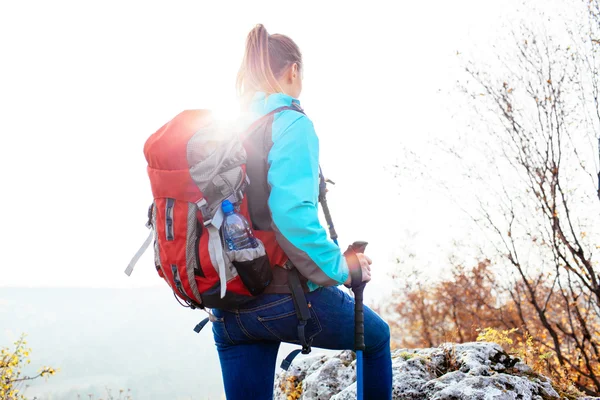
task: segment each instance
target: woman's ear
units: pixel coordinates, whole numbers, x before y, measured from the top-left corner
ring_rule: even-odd
[[[299,78],[299,72],[298,65],[297,63],[293,63],[290,69],[290,83],[292,83],[297,79]]]

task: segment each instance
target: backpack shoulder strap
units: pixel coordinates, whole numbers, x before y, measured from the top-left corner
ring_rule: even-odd
[[[306,115],[303,109],[296,103],[292,103],[292,106],[284,106],[277,108],[266,114],[262,116],[252,123],[244,132],[240,137],[242,141],[258,128],[262,124],[263,124],[265,120],[277,113],[288,110],[296,111]]]

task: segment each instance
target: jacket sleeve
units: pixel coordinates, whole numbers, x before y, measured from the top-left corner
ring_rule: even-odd
[[[269,160],[268,180],[271,190],[268,202],[272,217],[274,230],[278,243],[302,275],[314,284],[321,286],[331,286],[345,283],[349,273],[346,261],[337,245],[328,238],[326,231],[321,225],[318,217],[319,143],[312,122],[305,116],[300,114],[287,127],[273,138],[273,145],[269,153]]]

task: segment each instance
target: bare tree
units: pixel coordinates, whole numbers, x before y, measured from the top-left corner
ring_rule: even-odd
[[[496,252],[513,270],[507,292],[517,311],[520,326],[526,329],[542,347],[553,351],[547,367],[551,373],[564,378],[571,372],[578,388],[592,394],[600,394],[600,277],[597,262],[598,252],[599,180],[596,145],[600,136],[599,82],[600,10],[599,0],[581,2],[581,13],[574,12],[576,25],[562,15],[557,19],[544,15],[550,23],[540,28],[524,21],[512,31],[513,47],[497,52],[497,69],[484,68],[476,61],[466,61],[465,68],[470,79],[462,85],[482,123],[477,126],[489,133],[488,140],[481,150],[495,162],[481,173],[470,173],[473,179],[490,185],[493,190],[475,194],[479,210],[471,213],[478,224],[494,234],[490,239]]]

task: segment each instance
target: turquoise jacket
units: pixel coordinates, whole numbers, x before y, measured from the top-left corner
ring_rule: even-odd
[[[285,110],[274,114],[271,130],[272,134],[272,146],[268,154],[268,166],[267,179],[270,189],[268,204],[279,244],[302,275],[308,279],[309,290],[313,290],[321,286],[331,286],[344,283],[348,277],[349,271],[345,258],[336,244],[328,238],[327,231],[320,223],[318,215],[319,177],[319,141],[312,123],[306,115],[292,110]],[[279,93],[267,96],[259,91],[253,99],[249,108],[258,118],[278,108],[294,104],[301,105],[298,100],[287,95]]]

